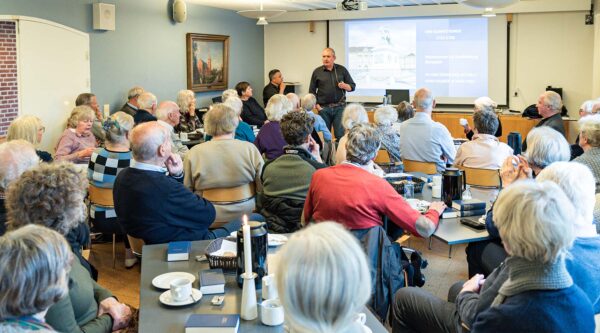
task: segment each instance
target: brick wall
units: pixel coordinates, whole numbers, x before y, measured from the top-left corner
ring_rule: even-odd
[[[16,22],[0,21],[0,137],[6,135],[6,131],[11,121],[17,117],[18,111],[17,63],[16,34]]]

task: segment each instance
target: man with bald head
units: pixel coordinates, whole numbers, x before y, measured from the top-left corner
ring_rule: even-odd
[[[169,132],[172,146],[172,150],[177,154],[183,159],[185,155],[189,150],[187,146],[184,145],[178,135],[174,133],[174,128],[179,124],[180,120],[180,108],[175,102],[171,101],[164,101],[159,104],[156,111],[156,115],[159,124],[163,126]]]
[[[144,92],[137,97],[138,106],[138,110],[134,116],[134,120],[136,126],[137,125],[144,122],[155,121],[158,119],[154,116],[157,106],[157,100],[156,96],[149,92]]]
[[[561,114],[563,104],[560,95],[553,91],[546,91],[539,96],[536,106],[542,119],[535,127],[548,126],[559,132],[566,137],[565,130]],[[522,151],[525,152],[527,148],[526,137],[522,146]]]
[[[119,221],[124,227],[128,235],[143,239],[147,245],[175,241],[212,239],[225,236],[240,227],[241,222],[237,221],[226,224],[223,228],[209,231],[208,227],[215,221],[215,209],[212,203],[196,195],[183,185],[183,164],[181,158],[172,152],[171,140],[168,131],[156,122],[148,122],[136,126],[130,133],[131,148],[134,161],[130,167],[125,169],[117,176],[113,191],[116,211]]]
[[[413,103],[416,112],[414,117],[403,122],[400,127],[400,151],[402,159],[426,162],[435,162],[437,166],[437,172],[443,172],[447,164],[452,164],[455,158],[456,150],[451,136],[447,128],[440,123],[433,121],[431,118],[432,111],[435,106],[435,101],[430,90],[426,88],[421,88],[415,92]]]

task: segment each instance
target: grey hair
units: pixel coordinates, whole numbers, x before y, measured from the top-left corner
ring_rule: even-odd
[[[583,102],[581,106],[580,107],[580,111],[587,114],[593,114],[594,107],[596,104],[600,104],[600,101],[596,100],[588,100],[584,102]]]
[[[68,274],[73,258],[72,251],[65,238],[55,231],[42,226],[28,225],[13,231],[9,232],[0,238],[0,266],[4,268],[0,278],[0,320],[36,314],[45,310],[68,294]]]
[[[144,92],[138,96],[138,104],[140,109],[149,110],[154,108],[152,107],[157,105],[157,99],[155,95],[149,92]]]
[[[180,113],[184,113],[188,112],[190,102],[194,99],[195,95],[193,91],[189,90],[180,90],[177,95],[177,100],[176,102],[179,107]]]
[[[279,263],[275,274],[280,298],[292,332],[332,333],[337,332],[362,332],[361,327],[354,321],[354,316],[363,309],[371,294],[371,278],[366,257],[357,239],[339,223],[326,221],[311,225],[293,234],[278,255]]]
[[[135,160],[140,162],[156,160],[159,147],[169,140],[170,140],[170,135],[166,128],[165,128],[156,122],[145,122],[147,123],[142,123],[134,127],[130,134],[130,139],[132,154]]]
[[[265,111],[269,121],[281,121],[282,117],[293,109],[293,105],[285,95],[277,94],[272,96],[269,100],[265,109]]]
[[[542,169],[555,162],[562,161],[569,161],[570,157],[570,146],[562,134],[550,127],[546,126],[534,128],[527,134],[527,150],[524,154],[528,162],[533,165]]]
[[[106,140],[113,143],[122,143],[128,141],[127,136],[129,132],[134,126],[134,120],[132,116],[122,111],[118,111],[109,117],[110,121],[108,126],[108,130],[105,130],[106,136]]]
[[[128,100],[134,98],[138,97],[140,95],[145,92],[144,88],[140,86],[134,86],[128,91],[127,98]]]
[[[316,104],[316,96],[313,94],[308,94],[304,95],[301,99],[301,106],[303,110],[307,111],[311,111],[315,108]]]
[[[593,147],[600,147],[600,114],[595,114],[581,118],[578,122],[580,129],[581,136],[585,137],[589,145]]]
[[[493,112],[497,106],[497,103],[490,98],[486,96],[485,97],[481,97],[477,98],[474,102],[474,110],[477,111],[488,111]]]
[[[234,89],[228,89],[224,91],[223,90],[222,97],[222,102],[228,101],[227,100],[228,98],[233,97],[238,97],[239,99],[239,96],[236,90]]]
[[[0,192],[4,192],[8,189],[8,184],[19,178],[20,175],[27,170],[39,164],[40,159],[37,154],[32,144],[24,140],[19,139],[17,140],[13,140],[0,144],[0,171]]]
[[[179,117],[180,107],[178,104],[172,101],[162,101],[158,106],[156,110],[155,115],[158,120],[166,121],[171,113],[177,112],[177,116]]]
[[[67,122],[67,126],[70,128],[77,128],[78,122],[83,121],[92,120],[96,119],[95,113],[92,108],[87,105],[81,105],[76,107],[72,110]]]
[[[588,167],[582,164],[575,162],[562,162],[556,162],[542,170],[536,177],[536,181],[551,181],[555,183],[560,187],[571,202],[575,210],[582,218],[581,220],[576,220],[575,225],[582,224],[589,225],[593,224],[593,213],[595,202],[595,181],[594,176]]]
[[[556,112],[560,112],[563,105],[562,100],[559,94],[553,91],[547,91],[542,94],[542,96],[543,104],[550,108],[552,110]]]
[[[501,238],[511,256],[520,257],[533,262],[547,263],[554,262],[558,257],[566,252],[575,239],[574,228],[570,221],[575,214],[575,210],[571,202],[557,184],[549,181],[537,182],[527,180],[517,182],[501,191],[493,209],[494,223],[497,227]]]
[[[294,110],[295,111],[300,109],[300,99],[298,95],[294,93],[287,93],[286,96],[292,105],[292,110]]]
[[[351,103],[346,106],[343,112],[342,119],[342,124],[345,130],[349,130],[354,126],[361,123],[368,123],[368,117],[367,113],[365,109],[361,104],[355,103]]]
[[[473,115],[474,126],[480,134],[485,134],[494,135],[497,130],[499,125],[499,121],[497,115],[492,111],[484,110],[476,112]]]
[[[243,104],[242,100],[238,97],[236,92],[236,94],[234,97],[233,95],[224,100],[223,104],[227,105],[228,106],[234,110],[237,116],[240,116],[241,112],[243,108]]]
[[[384,106],[376,109],[374,115],[374,120],[376,124],[381,125],[385,125],[390,126],[398,120],[398,114],[396,110],[391,106]]]
[[[346,143],[346,159],[351,162],[361,165],[365,165],[376,156],[381,145],[381,139],[374,125],[366,123],[358,124],[349,130],[348,135],[348,139]]]
[[[230,106],[222,103],[218,103],[213,105],[209,111],[204,115],[204,126],[206,134],[213,136],[218,136],[233,133],[237,127],[239,123],[238,115],[236,113]]]
[[[414,95],[413,102],[416,109],[419,109],[428,111],[432,109],[434,100],[432,93],[429,89],[425,88],[421,88],[416,91]]]

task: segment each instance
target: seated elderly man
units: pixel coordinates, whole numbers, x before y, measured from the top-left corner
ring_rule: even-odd
[[[183,164],[181,158],[172,152],[169,134],[162,126],[155,122],[149,122],[136,126],[130,133],[131,146],[134,162],[131,167],[125,169],[117,176],[113,190],[115,207],[119,222],[123,225],[127,233],[134,237],[142,239],[148,244],[166,243],[172,241],[210,239],[227,235],[232,231],[239,229],[240,225],[239,221],[226,225],[225,229],[207,230],[215,219],[215,209],[212,203],[194,194],[182,184],[183,178]],[[165,175],[166,170],[170,175]]]
[[[136,125],[144,122],[155,121],[157,120],[154,114],[156,110],[157,106],[157,101],[156,96],[149,92],[143,92],[137,99],[139,108],[134,116],[134,121]]]
[[[316,170],[326,167],[319,154],[319,147],[310,135],[313,128],[313,120],[307,113],[297,112],[292,112],[285,115],[281,121],[281,130],[284,138],[288,145],[284,147],[284,154],[276,159],[268,162],[264,166],[261,178],[263,185],[263,191],[259,205],[259,212],[266,218],[268,226],[270,232],[279,233],[290,233],[299,230],[302,226],[300,221],[303,207],[312,176]]]
[[[376,226],[382,226],[382,216],[387,216],[393,223],[417,236],[428,237],[436,230],[440,215],[446,208],[443,202],[433,202],[427,212],[423,215],[409,205],[386,180],[372,174],[368,170],[370,164],[380,148],[380,140],[374,126],[370,124],[358,124],[349,130],[346,148],[346,161],[342,164],[316,171],[313,175],[308,192],[304,208],[304,222],[334,220],[344,225],[349,229],[366,229]],[[339,195],[345,192],[349,195]]]
[[[175,128],[179,123],[181,118],[180,115],[179,106],[175,102],[171,101],[165,101],[161,102],[156,110],[156,115],[159,124],[163,126],[169,132],[172,146],[173,152],[179,155],[183,159],[186,153],[189,151],[188,147],[184,145],[179,137],[175,132]]]
[[[474,102],[474,115],[480,111],[486,111],[494,113],[495,108],[497,107],[497,103],[488,97],[478,97]],[[463,125],[466,136],[468,140],[472,140],[474,135],[477,134],[470,127],[468,123],[466,123]],[[496,137],[502,136],[502,127],[500,122],[498,118],[498,125],[497,130],[492,134]]]
[[[127,102],[122,106],[120,111],[122,111],[132,116],[133,118],[139,109],[138,98],[142,93],[144,93],[144,88],[139,86],[134,86],[128,91],[127,98]]]
[[[475,126],[473,140],[465,143],[460,146],[457,152],[455,160],[455,166],[459,167],[464,167],[488,169],[500,169],[506,158],[513,155],[513,149],[506,144],[499,141],[495,134],[499,125],[499,120],[495,113],[491,111],[482,110],[474,113],[473,120]]]
[[[546,91],[539,96],[536,106],[542,119],[535,127],[536,128],[546,126],[550,127],[565,136],[565,130],[561,114],[561,112],[563,105],[560,95],[553,91]],[[527,149],[527,137],[522,144],[522,150],[524,153]]]
[[[431,115],[432,111],[435,106],[435,101],[430,90],[422,88],[415,92],[413,103],[416,112],[414,117],[403,122],[400,127],[400,134],[401,138],[400,149],[402,155],[402,159],[425,162],[436,162],[438,172],[444,171],[447,164],[453,164],[456,153],[456,150],[450,133],[446,127],[440,123],[436,122],[431,119]]]
[[[586,165],[592,172],[595,178],[596,190],[596,194],[600,193],[600,115],[585,116],[579,120],[580,133],[579,138],[579,146],[583,149],[583,154],[572,161]]]
[[[0,144],[0,175],[0,236],[3,235],[6,229],[6,220],[5,193],[7,192],[9,184],[18,178],[25,171],[39,164],[40,160],[36,153],[34,146],[25,140],[13,140],[11,141]]]
[[[580,120],[588,116],[595,114],[600,108],[600,100],[588,100],[583,102],[579,110]],[[585,153],[579,144],[580,138],[579,133],[574,144],[571,145],[571,161]],[[581,123],[580,126],[581,128]]]
[[[313,110],[316,105],[316,96],[312,94],[307,94],[302,97],[301,102],[301,109],[307,113],[314,121],[314,130],[318,132],[322,132],[324,137],[325,141],[332,141],[332,135],[330,131],[327,127],[325,122],[321,116],[314,113]]]

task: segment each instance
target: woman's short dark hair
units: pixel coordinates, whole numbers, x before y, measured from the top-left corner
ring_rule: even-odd
[[[413,108],[408,101],[404,101],[400,103],[399,103],[397,107],[398,117],[398,121],[401,122],[413,118],[415,112]]]
[[[91,100],[95,95],[96,94],[88,93],[82,93],[78,95],[75,102],[75,106],[86,105],[91,105]]]
[[[242,96],[242,95],[250,85],[248,82],[244,81],[243,81],[236,84],[235,89],[240,97]]]
[[[289,145],[296,146],[302,145],[306,140],[308,136],[312,133],[314,126],[314,119],[305,112],[288,112],[282,119],[280,124],[282,133],[285,140]]]

